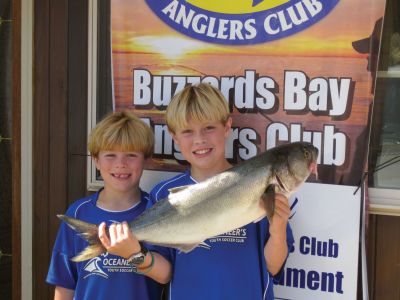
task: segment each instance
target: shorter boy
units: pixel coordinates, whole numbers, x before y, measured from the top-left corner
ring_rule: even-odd
[[[105,118],[92,130],[89,140],[88,149],[104,181],[104,188],[92,195],[74,202],[67,210],[66,215],[95,224],[105,222],[109,225],[125,221],[130,222],[144,211],[149,200],[149,195],[139,189],[139,183],[145,162],[153,153],[154,138],[151,129],[135,115],[126,111],[121,111],[110,114]],[[89,244],[62,221],[56,240],[46,281],[50,284],[55,285],[55,294],[54,299],[104,300],[115,299],[143,300],[160,299],[161,291],[160,286],[152,280],[134,272],[133,268],[126,260],[108,253],[103,254],[87,261],[76,263],[70,260]]]

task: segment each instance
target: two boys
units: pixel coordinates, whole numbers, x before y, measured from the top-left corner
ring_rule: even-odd
[[[161,283],[169,282],[169,299],[273,299],[273,276],[278,274],[293,244],[293,237],[288,221],[290,210],[287,198],[281,195],[276,195],[274,216],[270,224],[265,218],[257,223],[249,224],[239,229],[241,236],[231,243],[229,239],[221,239],[217,242],[210,239],[204,242],[211,247],[198,247],[187,254],[181,253],[174,249],[155,246],[149,246],[150,252],[145,246],[140,244],[130,231],[126,222],[110,225],[110,237],[107,236],[104,222],[99,229],[99,237],[108,252],[130,259],[142,257],[137,266],[143,270],[143,274]],[[156,185],[150,193],[150,206],[168,196],[170,188],[197,183],[232,167],[225,158],[225,141],[230,133],[232,121],[226,101],[220,92],[209,84],[189,85],[172,98],[166,112],[166,122],[174,141],[180,148],[182,155],[190,163],[190,168],[184,173]]]

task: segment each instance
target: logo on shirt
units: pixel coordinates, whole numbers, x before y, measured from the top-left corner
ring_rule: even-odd
[[[108,278],[108,275],[100,268],[99,263],[101,260],[101,258],[97,257],[90,259],[88,263],[85,265],[83,269],[87,272],[89,273],[83,277],[86,278],[92,275],[97,275],[106,278]]]
[[[245,243],[247,236],[246,228],[238,228],[226,233],[214,237],[209,239],[209,243]]]
[[[323,18],[335,7],[339,0],[217,0],[146,0],[147,4],[160,19],[174,29],[183,34],[202,41],[221,44],[240,45],[245,45],[261,43],[279,39],[292,35],[313,25]]]
[[[92,259],[82,268],[89,274],[85,274],[84,278],[95,275],[107,278],[109,277],[111,273],[131,273],[135,271],[133,267],[128,263],[126,259],[119,257],[110,255],[106,253]]]

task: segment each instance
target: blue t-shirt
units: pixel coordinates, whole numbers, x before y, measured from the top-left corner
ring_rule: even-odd
[[[60,226],[52,254],[51,262],[46,280],[49,284],[60,286],[68,289],[75,290],[74,299],[81,300],[85,299],[90,300],[108,300],[113,299],[146,300],[161,299],[161,289],[160,285],[145,276],[134,273],[131,267],[124,258],[106,253],[94,258],[82,262],[76,263],[70,260],[85,248],[89,244],[84,240],[63,221]],[[149,199],[148,194],[142,191],[141,194],[141,201],[127,210],[123,211],[107,211],[96,206],[99,192],[87,197],[79,200],[72,204],[67,210],[66,215],[97,225],[104,221],[109,225],[115,222],[132,221],[145,210]]]
[[[245,226],[209,239],[205,240],[203,244],[186,254],[175,249],[156,246],[148,246],[154,251],[158,252],[171,262],[173,266],[173,273],[168,292],[170,300],[203,299],[211,300],[230,299],[252,299],[266,299],[270,300],[274,299],[273,288],[273,281],[280,279],[280,273],[273,277],[268,273],[264,257],[264,247],[269,237],[269,224],[266,218],[256,223],[251,223]],[[197,183],[188,171],[169,180],[161,182],[151,190],[149,206],[167,197],[171,188]],[[294,240],[289,224],[287,230],[287,239],[288,249],[292,248]]]

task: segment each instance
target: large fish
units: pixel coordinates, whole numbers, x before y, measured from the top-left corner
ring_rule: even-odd
[[[197,184],[175,188],[171,189],[168,197],[160,201],[129,224],[131,230],[138,240],[157,245],[172,247],[185,252],[189,252],[208,238],[230,231],[265,217],[272,218],[274,207],[274,193],[280,193],[288,197],[308,178],[311,173],[316,174],[318,151],[312,144],[303,142],[296,142],[275,147],[234,167]],[[97,225],[91,224],[62,215],[58,216],[91,244],[72,260],[81,261],[97,256],[106,251],[99,240]]]

